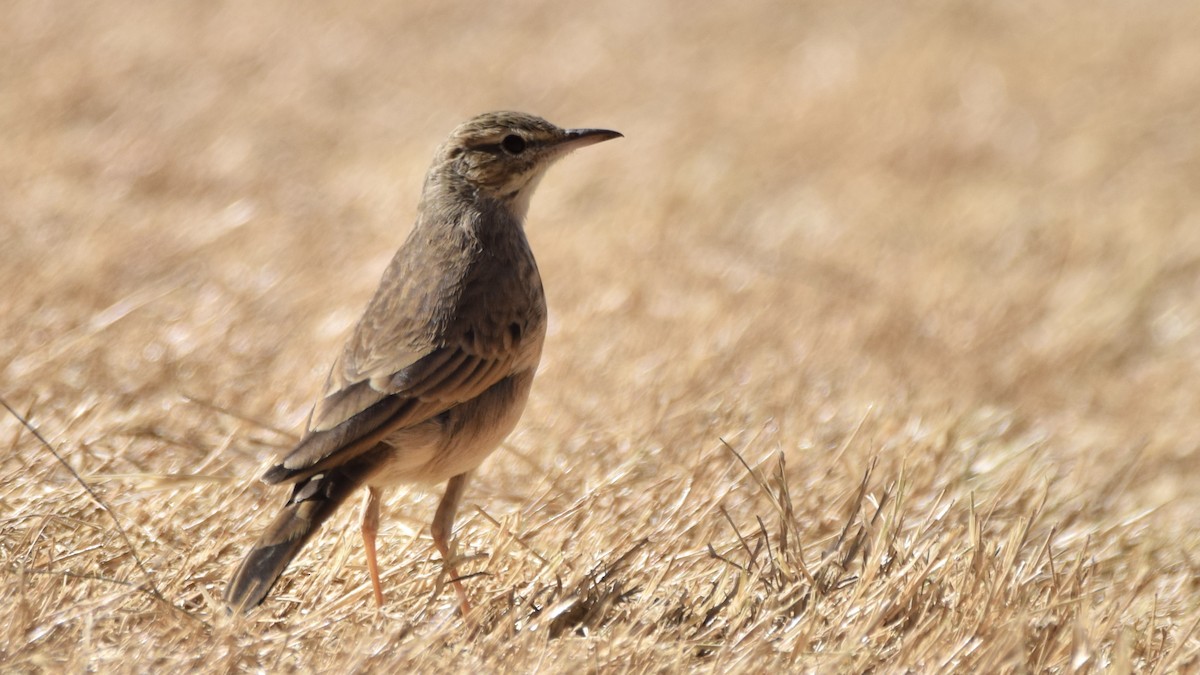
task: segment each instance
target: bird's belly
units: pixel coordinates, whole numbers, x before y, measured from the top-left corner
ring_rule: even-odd
[[[394,433],[383,442],[395,448],[367,482],[374,487],[381,488],[410,483],[439,483],[478,467],[516,426],[524,409],[533,379],[533,368],[515,374],[501,381],[470,401],[461,404],[434,418]]]

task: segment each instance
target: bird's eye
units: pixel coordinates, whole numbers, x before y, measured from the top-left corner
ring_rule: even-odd
[[[510,134],[503,138],[500,146],[507,152],[513,155],[517,155],[523,152],[526,148],[526,141],[520,135]]]

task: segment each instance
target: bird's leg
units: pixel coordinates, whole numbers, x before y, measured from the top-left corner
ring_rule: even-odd
[[[453,477],[448,481],[446,489],[437,509],[431,527],[431,532],[435,545],[443,557],[445,569],[449,574],[457,595],[463,618],[467,617],[470,607],[464,588],[459,580],[456,565],[456,556],[451,538],[456,511],[468,481],[469,473],[463,473]]]
[[[375,600],[378,608],[383,608],[383,595],[376,553],[376,538],[380,516],[381,489],[373,487],[368,487],[363,504],[361,529],[369,574],[373,585]]]

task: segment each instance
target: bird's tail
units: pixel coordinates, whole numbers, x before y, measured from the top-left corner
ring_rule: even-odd
[[[262,534],[233,576],[226,588],[224,601],[232,611],[245,611],[261,603],[286,568],[321,525],[364,481],[368,474],[366,462],[351,463],[308,478],[296,484],[291,495],[281,511]]]

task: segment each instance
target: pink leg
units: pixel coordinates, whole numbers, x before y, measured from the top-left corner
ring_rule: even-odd
[[[465,619],[471,609],[464,589],[458,578],[454,549],[450,538],[452,534],[455,515],[469,477],[469,472],[453,476],[448,482],[446,490],[438,506],[431,527],[431,532],[435,545],[443,557],[445,568],[450,575],[459,601],[462,615]]]
[[[369,574],[374,588],[374,595],[377,607],[382,608],[383,604],[383,595],[376,553],[376,538],[380,515],[381,490],[373,487],[368,487],[363,506],[361,529]]]

